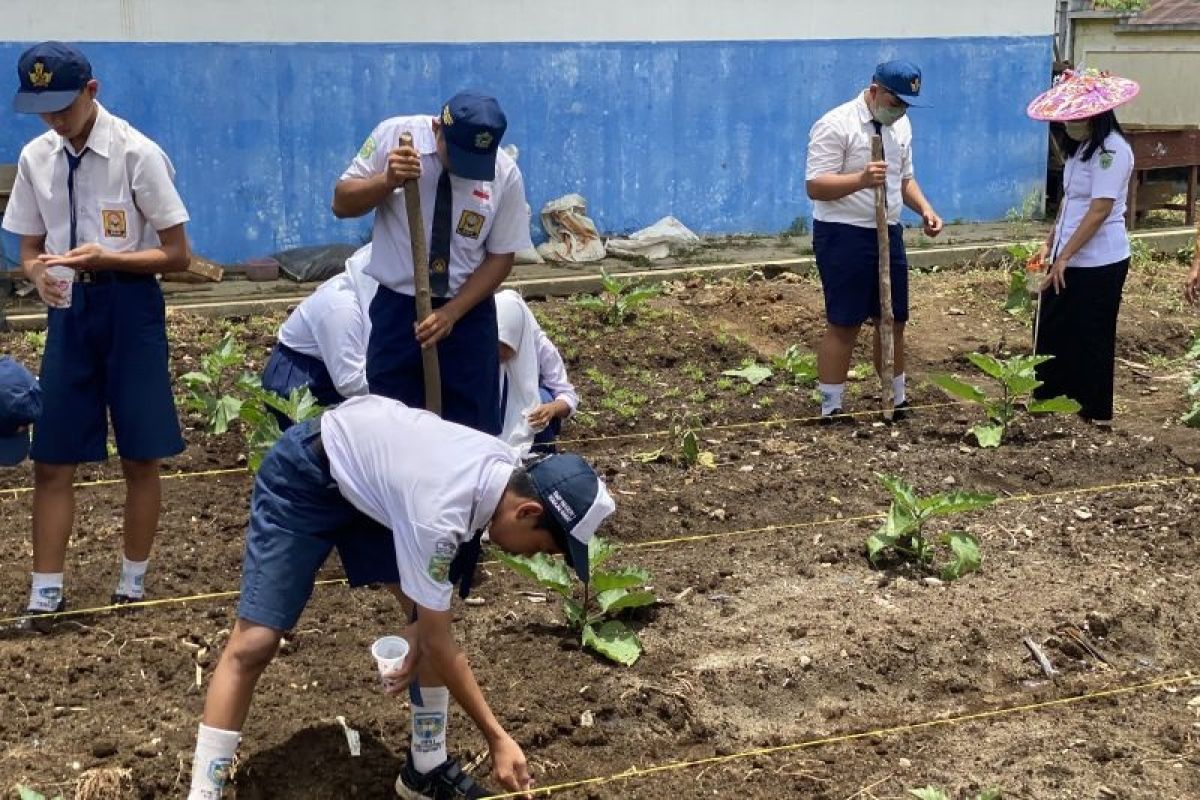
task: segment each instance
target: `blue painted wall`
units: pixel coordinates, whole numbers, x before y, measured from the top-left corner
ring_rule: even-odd
[[[362,240],[370,220],[339,221],[328,211],[334,182],[374,124],[387,116],[436,111],[442,100],[466,85],[497,94],[511,121],[505,142],[517,143],[534,216],[546,200],[572,191],[583,194],[601,231],[635,230],[670,212],[700,233],[776,233],[812,210],[803,188],[807,130],[824,111],[854,96],[880,60],[902,56],[923,65],[925,93],[934,107],[913,111],[916,176],[945,219],[996,220],[1045,180],[1045,127],[1025,118],[1024,106],[1047,85],[1051,58],[1050,37],[942,39],[574,44],[373,45],[355,44],[160,44],[90,43],[84,46],[101,81],[101,102],[164,146],[177,168],[179,187],[192,215],[191,236],[198,252],[227,263],[301,245]],[[23,143],[43,130],[38,119],[14,115],[7,97],[16,81],[4,84],[0,122],[0,162],[14,162]],[[0,43],[0,65],[13,65],[25,43]]]

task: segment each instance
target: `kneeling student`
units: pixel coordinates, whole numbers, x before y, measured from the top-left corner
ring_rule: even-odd
[[[493,715],[452,632],[450,605],[455,581],[465,595],[478,558],[482,530],[488,528],[492,544],[514,554],[562,553],[581,580],[588,581],[588,541],[615,506],[600,477],[580,456],[558,453],[524,465],[517,451],[495,438],[388,399],[370,395],[349,400],[315,419],[293,426],[266,457],[254,483],[237,621],[212,678],[199,731],[189,800],[218,800],[232,762],[257,681],[274,656],[283,632],[294,627],[310,597],[318,569],[336,547],[351,585],[396,582],[417,611],[416,622],[404,630],[411,650],[401,669],[388,677],[393,695],[419,678],[420,698],[412,706],[413,738],[408,760],[395,784],[403,798],[475,798],[489,795],[447,756],[445,738],[449,696],[453,696],[488,741],[495,777],[506,790],[525,791],[532,785],[524,753]]]

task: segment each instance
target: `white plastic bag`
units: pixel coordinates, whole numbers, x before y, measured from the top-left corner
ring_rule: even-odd
[[[586,200],[578,194],[570,194],[548,202],[541,211],[542,225],[550,240],[539,246],[537,251],[548,260],[579,263],[601,260],[605,257],[605,248],[593,222],[586,215]]]
[[[650,226],[636,232],[627,238],[619,239],[611,239],[606,242],[607,251],[612,255],[620,257],[643,257],[651,260],[664,258],[674,250],[699,245],[700,238],[673,216],[666,216]]]

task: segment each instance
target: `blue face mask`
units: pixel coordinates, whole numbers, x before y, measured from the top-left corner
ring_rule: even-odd
[[[905,116],[907,109],[901,106],[891,106],[881,103],[877,103],[872,117],[881,124],[885,126],[891,126]]]

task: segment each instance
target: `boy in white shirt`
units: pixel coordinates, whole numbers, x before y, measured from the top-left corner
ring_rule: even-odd
[[[509,791],[527,791],[532,784],[523,753],[493,715],[451,631],[450,605],[455,581],[464,597],[477,562],[482,532],[487,527],[492,543],[511,553],[562,552],[581,580],[588,581],[588,541],[615,506],[597,473],[578,456],[561,453],[523,467],[517,451],[493,437],[386,398],[370,395],[349,400],[319,417],[293,426],[266,457],[255,481],[237,621],[211,682],[198,738],[189,800],[218,800],[247,715],[257,680],[273,657],[283,632],[294,627],[311,593],[317,571],[336,546],[351,584],[397,583],[418,614],[405,633],[412,649],[401,669],[389,676],[390,694],[400,691],[419,675],[421,700],[413,702],[413,746],[395,789],[405,798],[485,797],[487,793],[446,756],[445,731],[449,695],[454,697],[488,740],[496,779]]]

